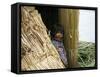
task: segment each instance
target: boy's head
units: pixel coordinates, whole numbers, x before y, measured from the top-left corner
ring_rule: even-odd
[[[54,24],[56,25],[53,25],[53,27],[51,31],[52,38],[62,39],[63,37],[64,30],[63,29],[62,25],[58,24]]]

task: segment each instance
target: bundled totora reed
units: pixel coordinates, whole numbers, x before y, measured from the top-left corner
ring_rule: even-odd
[[[31,6],[24,6],[22,7],[21,8],[21,16],[22,14],[21,21],[21,70],[38,70],[53,69],[65,68],[65,67],[62,62],[58,53],[56,49],[52,43],[47,33],[47,29],[43,22],[41,18],[41,16],[35,8]]]

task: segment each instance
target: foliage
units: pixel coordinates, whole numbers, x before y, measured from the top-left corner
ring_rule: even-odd
[[[78,62],[81,67],[91,67],[95,66],[95,43],[87,42],[80,41],[79,43],[78,52]]]

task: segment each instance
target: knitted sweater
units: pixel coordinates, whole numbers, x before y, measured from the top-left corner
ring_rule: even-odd
[[[64,64],[65,65],[69,64],[67,62],[67,55],[62,41],[60,41],[53,39],[52,41],[58,52],[62,61]]]

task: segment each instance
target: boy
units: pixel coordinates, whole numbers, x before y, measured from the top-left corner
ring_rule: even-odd
[[[52,39],[52,41],[58,52],[63,63],[67,68],[67,63],[68,65],[67,61],[67,57],[65,49],[63,43],[63,36],[64,32],[62,26],[59,24],[55,24],[57,25],[54,25],[51,31]]]

